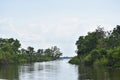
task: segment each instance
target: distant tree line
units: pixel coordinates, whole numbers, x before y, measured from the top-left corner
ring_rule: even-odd
[[[14,64],[21,63],[34,62],[39,61],[37,62],[44,61],[49,61],[54,60],[59,58],[62,54],[60,50],[57,46],[54,46],[50,48],[46,49],[38,49],[36,52],[33,47],[29,46],[27,49],[21,48],[21,44],[20,44],[19,40],[11,38],[10,39],[6,39],[0,38],[0,64],[8,64],[12,63]]]
[[[87,32],[89,33],[85,36],[80,36],[78,40],[76,41],[77,51],[76,49],[77,56],[73,57],[69,62],[73,64],[80,64],[89,65],[87,66],[92,65],[98,65],[107,66],[116,67],[120,67],[120,25],[117,25],[113,30],[109,31],[104,31],[104,28],[102,28],[98,27],[95,31],[91,32]]]

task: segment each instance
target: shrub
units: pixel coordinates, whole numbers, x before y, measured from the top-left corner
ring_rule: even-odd
[[[80,64],[81,60],[76,56],[72,58],[69,62],[69,63],[74,64]]]

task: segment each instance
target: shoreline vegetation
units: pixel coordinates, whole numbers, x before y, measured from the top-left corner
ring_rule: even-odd
[[[13,64],[26,63],[37,62],[50,61],[55,60],[61,58],[59,57],[63,55],[62,54],[60,50],[57,46],[54,46],[50,48],[44,49],[38,49],[36,52],[33,47],[29,46],[29,47],[26,48],[28,49],[21,48],[21,42],[20,44],[19,40],[11,38],[7,39],[8,38],[3,39],[5,38],[0,38],[0,64]]]
[[[80,65],[93,66],[98,66],[113,67],[120,67],[120,25],[117,25],[113,30],[109,31],[104,31],[104,28],[102,28],[98,27],[95,31],[91,32],[87,32],[89,33],[85,36],[80,36],[78,40],[76,41],[77,51],[76,49],[77,56],[74,56],[69,62],[69,63],[74,64]]]

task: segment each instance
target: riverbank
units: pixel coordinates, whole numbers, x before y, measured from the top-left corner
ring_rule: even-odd
[[[50,61],[55,60],[59,58],[61,55],[62,57],[62,54],[60,50],[57,46],[54,46],[50,48],[44,49],[39,49],[36,51],[35,52],[34,47],[28,46],[27,49],[21,48],[21,44],[19,40],[11,38],[7,39],[8,38],[0,38],[0,64],[12,64],[27,63],[35,62]]]
[[[76,42],[77,49],[76,52],[77,52],[77,56],[73,57],[69,62],[69,63],[74,64],[79,64],[77,65],[83,64],[89,66],[95,66],[93,65],[99,66],[114,67],[120,67],[120,25],[117,25],[113,30],[109,31],[104,31],[104,28],[102,28],[98,27],[95,31],[91,32],[87,32],[89,33],[85,36],[80,36],[78,40]]]

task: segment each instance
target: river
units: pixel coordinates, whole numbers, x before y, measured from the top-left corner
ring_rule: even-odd
[[[29,64],[15,65],[4,65],[0,66],[0,80],[120,80],[120,69],[116,69],[100,68],[86,67],[74,65],[69,64],[68,61],[70,59],[64,59],[60,60],[45,62],[37,62]]]

